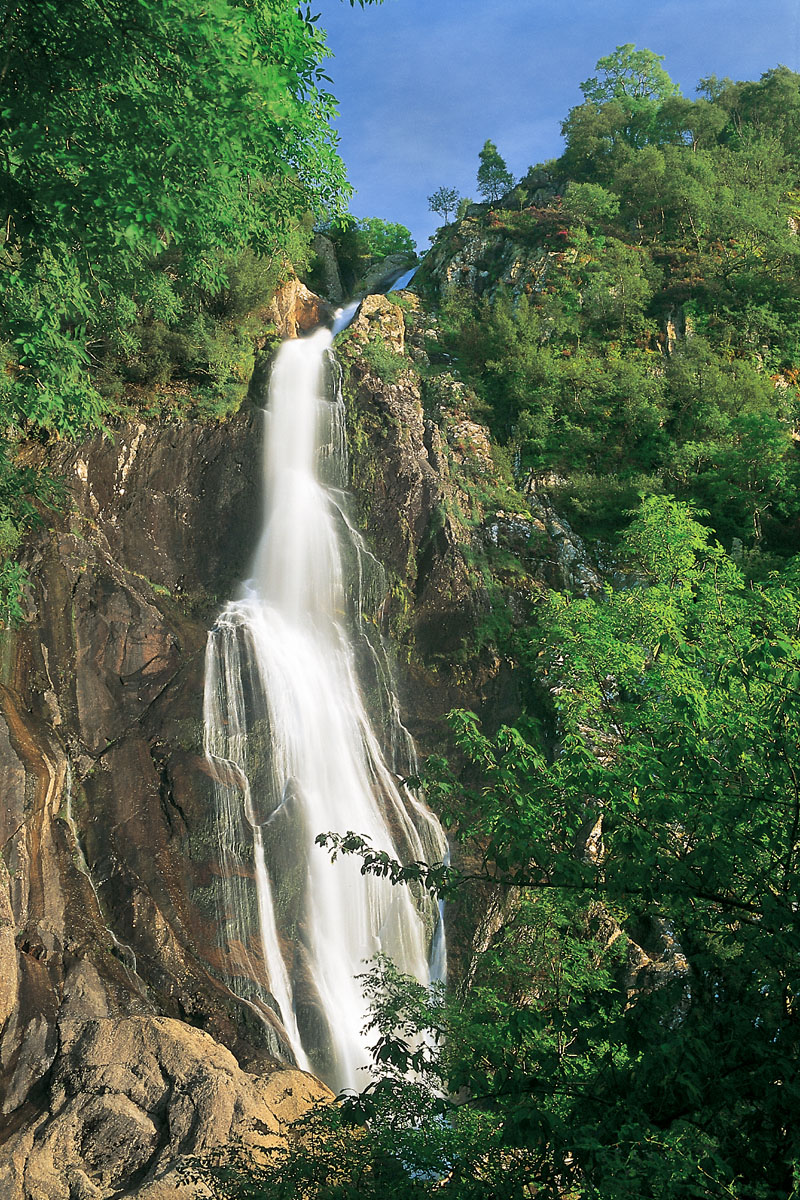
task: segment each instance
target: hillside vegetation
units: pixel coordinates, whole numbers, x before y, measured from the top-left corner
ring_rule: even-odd
[[[503,203],[478,210],[440,235],[442,260],[476,238],[486,249],[479,289],[461,286],[456,272],[441,289],[447,348],[474,389],[495,437],[512,449],[520,473],[562,477],[553,481],[559,501],[586,533],[612,540],[641,492],[667,492],[700,505],[719,536],[765,555],[763,567],[798,550],[798,376],[800,320],[800,77],[781,66],[754,83],[706,79],[696,101],[681,97],[654,55],[625,46],[600,64],[602,74],[582,85],[586,99],[564,120],[565,151],[559,159],[532,169]],[[532,266],[512,280],[502,278],[503,245],[510,241]],[[427,286],[438,299],[435,269]]]
[[[329,53],[311,10],[278,0],[20,0],[3,16],[2,105],[0,112],[0,189],[2,196],[0,259],[0,413],[5,437],[0,452],[0,621],[19,619],[22,575],[13,555],[34,515],[36,499],[53,502],[55,490],[42,475],[23,467],[17,452],[24,439],[77,438],[124,415],[219,417],[239,406],[253,369],[255,338],[264,333],[266,306],[281,280],[310,266],[313,227],[344,213],[350,192],[331,123],[337,107],[322,66]]]

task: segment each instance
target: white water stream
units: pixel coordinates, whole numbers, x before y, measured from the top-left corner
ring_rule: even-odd
[[[329,351],[336,328],[283,344],[273,369],[266,418],[263,531],[250,578],[220,616],[208,639],[204,707],[206,752],[214,771],[220,851],[219,910],[233,987],[262,1010],[278,1011],[295,1060],[337,1089],[364,1084],[368,1054],[362,1032],[366,1011],[357,976],[378,951],[423,983],[444,970],[441,915],[431,899],[360,872],[358,860],[331,860],[313,841],[318,833],[354,831],[369,838],[372,846],[402,860],[441,861],[447,849],[442,829],[427,807],[404,786],[397,772],[414,773],[413,747],[399,720],[390,675],[379,643],[368,637],[364,595],[379,568],[347,516],[344,409]],[[372,706],[380,720],[380,734],[367,714],[358,675],[366,662]],[[353,305],[337,322],[342,329],[356,309]],[[263,966],[252,948],[254,936],[260,940]]]

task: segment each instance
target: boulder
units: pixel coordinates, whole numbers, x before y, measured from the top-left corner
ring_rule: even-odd
[[[322,298],[314,294],[296,278],[290,278],[276,292],[266,311],[266,317],[276,327],[277,333],[281,339],[294,338],[331,319],[333,309]]]
[[[124,1195],[150,1200],[175,1196],[202,1197],[205,1188],[181,1180],[180,1160],[238,1144],[255,1157],[282,1143],[288,1126],[315,1103],[332,1098],[327,1089],[308,1075],[294,1070],[277,1071],[267,1078],[244,1073],[231,1053],[207,1034],[178,1021],[149,1016],[127,1018],[61,1019],[57,1051],[52,1063],[48,1105],[35,1122],[13,1133],[4,1143],[0,1171],[0,1195],[12,1200],[70,1200]]]
[[[359,308],[356,316],[350,326],[351,338],[364,344],[376,335],[380,335],[388,347],[396,354],[403,355],[405,348],[405,326],[402,310],[384,295],[372,294],[365,297]]]

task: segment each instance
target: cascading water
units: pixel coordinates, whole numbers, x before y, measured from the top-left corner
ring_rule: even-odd
[[[218,619],[208,638],[204,708],[205,747],[215,781],[221,874],[217,882],[218,905],[231,985],[263,1014],[277,1011],[297,1064],[313,1071],[335,1088],[359,1086],[368,1057],[363,1036],[365,1006],[357,976],[375,953],[386,953],[401,970],[424,982],[443,972],[441,914],[429,897],[361,873],[358,862],[347,859],[335,862],[313,841],[320,832],[353,830],[369,838],[373,847],[403,860],[440,861],[446,852],[445,838],[435,817],[402,783],[397,771],[413,772],[413,746],[399,723],[396,700],[381,649],[368,640],[362,605],[367,577],[379,569],[347,517],[344,407],[329,353],[336,327],[283,345],[273,368],[268,401],[264,465],[265,519],[251,577]],[[366,712],[358,680],[359,659],[371,664],[374,689],[382,695],[383,748]],[[348,579],[343,563],[353,563],[355,580]],[[355,310],[355,304],[340,317],[341,328]]]

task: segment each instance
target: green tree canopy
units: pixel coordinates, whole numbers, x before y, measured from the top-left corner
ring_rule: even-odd
[[[252,364],[252,331],[240,325],[247,308],[263,304],[291,261],[302,267],[314,217],[341,210],[349,192],[330,122],[336,107],[322,67],[328,51],[311,11],[286,0],[18,0],[5,6],[2,27],[0,136],[0,416],[10,441],[22,434],[73,436],[103,422],[125,383],[168,381],[174,364],[240,399]],[[0,460],[0,555],[7,553],[34,512],[30,494],[43,484],[17,466],[12,448]],[[0,565],[0,615],[18,610],[19,569]]]
[[[404,253],[412,255],[417,251],[413,237],[407,227],[397,222],[390,222],[379,218],[361,218],[357,224],[362,235],[366,252],[375,259],[392,254]]]
[[[438,1061],[441,1095],[459,1094],[448,1131],[461,1130],[459,1104],[486,1119],[485,1140],[508,1168],[501,1181],[469,1143],[458,1150],[475,1190],[462,1193],[458,1162],[432,1194],[494,1198],[532,1194],[581,1200],[683,1200],[690,1195],[785,1200],[792,1195],[800,1153],[797,1129],[785,1118],[800,1102],[800,1022],[795,991],[800,940],[800,799],[793,749],[800,732],[800,642],[797,635],[800,587],[797,561],[765,584],[747,587],[738,566],[710,538],[689,507],[658,496],[644,502],[625,540],[635,584],[590,601],[553,593],[543,609],[528,663],[553,696],[558,720],[559,750],[549,755],[536,725],[524,720],[487,737],[471,713],[453,716],[458,741],[475,771],[474,786],[465,788],[442,763],[434,772],[434,795],[468,849],[463,873],[394,864],[355,837],[327,841],[362,855],[367,869],[448,889],[483,884],[504,894],[505,930],[483,955],[467,998],[426,1018],[389,978],[386,1002],[378,1001],[378,1063],[410,1066],[423,1020],[442,1040]]]
[[[633,44],[628,43],[617,47],[613,53],[598,60],[596,67],[598,75],[583,82],[580,86],[586,102],[599,105],[615,100],[622,102],[633,110],[638,106],[655,102],[660,103],[669,97],[679,95],[680,90],[661,65],[664,57],[646,49],[637,50]]]
[[[0,320],[13,384],[7,394],[16,416],[64,433],[98,421],[102,405],[89,379],[91,327],[126,300],[134,310],[147,301],[149,262],[174,248],[179,277],[212,290],[224,282],[224,257],[251,247],[264,256],[282,251],[297,213],[339,205],[347,189],[330,124],[335,102],[324,89],[325,42],[313,23],[287,0],[184,0],[177,6],[169,0],[25,0],[10,7],[4,27],[4,102],[0,119],[3,243],[0,266],[5,282]]]
[[[659,116],[662,105],[668,100],[680,96],[680,89],[670,78],[661,65],[664,58],[647,49],[637,50],[633,44],[625,44],[597,62],[598,75],[588,79],[581,84],[585,102],[571,110],[562,126],[571,167],[578,168],[596,156],[602,159],[616,148],[618,158],[624,159],[624,147],[639,147],[661,140],[662,131]]]
[[[457,189],[448,187],[443,185],[428,197],[428,206],[431,211],[442,216],[446,224],[449,212],[454,212],[458,206],[460,198]]]
[[[477,174],[478,189],[484,199],[493,202],[498,199],[514,185],[514,177],[508,170],[505,162],[494,143],[487,139],[479,155],[480,164]]]

